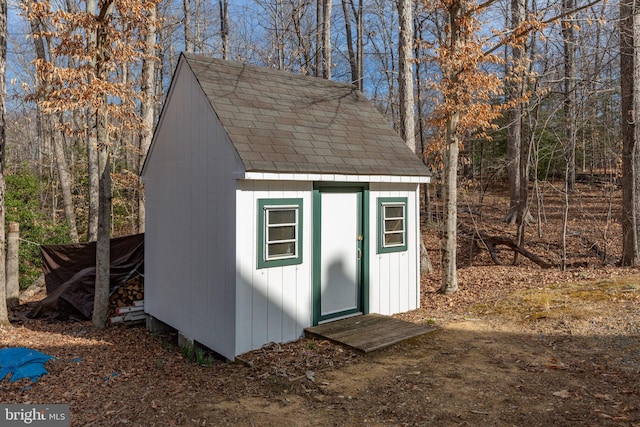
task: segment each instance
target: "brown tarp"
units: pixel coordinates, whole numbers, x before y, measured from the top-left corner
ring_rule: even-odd
[[[96,270],[96,246],[95,242],[74,244],[41,246],[41,254],[47,292],[47,296],[26,315],[31,318],[66,319],[90,319],[93,311],[94,293]],[[111,258],[110,269],[110,292],[116,291],[117,287],[136,275],[143,275],[144,253],[144,233],[130,236],[111,239],[110,254]]]

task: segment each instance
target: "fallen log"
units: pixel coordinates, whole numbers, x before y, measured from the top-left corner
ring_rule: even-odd
[[[469,237],[469,238],[481,241],[489,253],[494,263],[498,265],[505,265],[499,260],[497,246],[506,246],[515,252],[525,257],[533,262],[543,268],[552,268],[557,267],[557,264],[548,261],[542,258],[519,245],[514,241],[512,239],[500,236],[491,236],[484,232],[475,228],[471,228],[463,224],[459,224],[460,233]]]

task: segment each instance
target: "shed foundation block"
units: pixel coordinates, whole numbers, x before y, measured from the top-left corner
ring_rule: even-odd
[[[169,325],[150,315],[147,315],[146,320],[146,326],[149,331],[154,334],[158,334],[172,332],[176,332],[175,328],[174,328]]]

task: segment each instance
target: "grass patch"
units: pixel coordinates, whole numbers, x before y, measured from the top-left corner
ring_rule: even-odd
[[[629,301],[640,299],[640,276],[626,276],[615,278],[553,285],[543,288],[516,291],[505,298],[473,305],[469,310],[474,314],[503,316],[531,322],[546,319],[558,319],[568,317],[579,320],[585,319],[604,311],[603,304]]]

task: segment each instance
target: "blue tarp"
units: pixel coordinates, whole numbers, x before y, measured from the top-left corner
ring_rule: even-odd
[[[0,350],[0,381],[3,381],[8,374],[12,374],[9,380],[10,383],[26,378],[28,378],[35,382],[43,375],[49,373],[44,366],[53,357],[32,349],[21,347],[16,348],[7,348]]]

